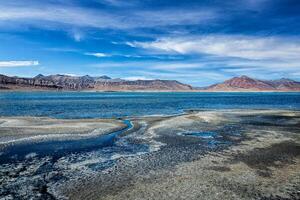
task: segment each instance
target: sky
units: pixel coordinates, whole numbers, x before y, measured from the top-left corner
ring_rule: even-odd
[[[232,77],[244,75],[261,79],[278,79],[284,77],[300,81],[300,0],[195,0],[191,1],[183,0],[46,0],[0,0],[0,74],[30,77],[40,74],[63,74],[80,76],[85,75],[98,76],[105,75],[115,78],[121,78],[129,80],[144,79],[169,79],[176,80],[195,86],[204,86],[223,81]]]

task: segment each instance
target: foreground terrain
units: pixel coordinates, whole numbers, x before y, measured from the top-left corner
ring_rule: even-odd
[[[0,196],[4,198],[61,199],[300,199],[300,112],[285,110],[241,110],[194,111],[175,116],[131,118],[125,125],[119,120],[105,121],[107,127],[122,131],[118,133],[111,143],[85,150],[78,148],[68,147],[68,141],[59,145],[66,144],[63,150],[71,153],[61,155],[55,142],[38,148],[54,149],[59,153],[55,154],[47,154],[31,152],[23,157],[13,156],[14,148],[26,148],[27,141],[16,144],[12,143],[9,147],[4,147],[1,154],[1,185]],[[7,137],[4,133],[17,137],[14,126],[9,126],[4,123],[20,123],[18,118],[2,118],[2,126],[0,126],[0,141],[7,141]],[[32,118],[26,118],[26,127],[19,132],[37,136],[41,134],[34,129],[28,129],[31,123],[37,126]],[[61,129],[56,140],[64,141],[63,137],[59,139],[59,135],[71,130]],[[79,142],[83,139],[70,137],[77,141],[76,145],[80,146]],[[95,138],[106,136],[101,134],[96,136],[86,136]],[[63,123],[58,120],[53,120],[57,123]],[[35,143],[43,143],[42,140]],[[124,129],[126,124],[128,128]]]

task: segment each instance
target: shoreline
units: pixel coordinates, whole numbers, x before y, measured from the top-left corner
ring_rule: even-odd
[[[0,93],[3,92],[72,92],[77,93],[75,92],[90,93],[140,93],[189,93],[300,93],[300,90],[223,90],[173,90],[108,90],[110,91],[104,90],[70,90],[50,89],[38,89],[40,88],[35,89],[29,88],[31,89],[0,89]]]
[[[0,150],[8,146],[23,143],[34,143],[43,141],[56,140],[80,140],[80,139],[96,137],[102,135],[121,130],[126,126],[118,120],[114,119],[60,119],[45,117],[24,116],[22,117],[8,117],[0,116]]]
[[[179,113],[175,114],[158,114],[127,117],[103,118],[78,118],[74,119],[66,118],[44,117],[30,116],[0,116],[0,151],[3,147],[22,143],[26,143],[46,141],[57,140],[55,141],[66,140],[64,141],[73,140],[79,140],[87,138],[92,138],[113,133],[114,132],[119,131],[125,128],[125,125],[120,120],[126,119],[136,121],[154,119],[165,120],[203,112],[208,113],[231,113],[236,114],[246,112],[249,114],[265,114],[272,115],[287,113],[300,112],[300,109],[254,109],[247,108],[243,109],[204,109],[197,109],[183,110]],[[12,129],[13,128],[15,132],[19,128],[18,134],[11,134],[6,130]],[[12,121],[14,122],[6,126],[6,123]],[[133,125],[132,130],[137,128]],[[1,134],[6,131],[5,135]],[[17,124],[21,122],[21,126]],[[7,136],[11,138],[6,139]]]

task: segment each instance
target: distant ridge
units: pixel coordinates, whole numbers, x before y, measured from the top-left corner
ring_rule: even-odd
[[[299,82],[289,79],[284,78],[276,80],[262,80],[251,78],[247,76],[243,75],[243,76],[231,78],[232,79],[227,80],[222,83],[212,85],[205,88],[204,89],[204,90],[213,91],[300,91],[300,82]]]
[[[179,82],[175,80],[139,80],[131,81],[120,79],[113,79],[107,76],[92,77],[88,75],[82,76],[78,76],[60,75],[60,74],[45,76],[40,74],[32,78],[16,77],[17,76],[12,77],[4,75],[0,75],[0,89],[9,90],[69,90],[80,91],[84,90],[103,91],[124,91],[131,90],[136,91],[140,90],[144,91],[188,91],[193,89],[190,85],[184,84]]]
[[[111,78],[107,76],[103,76],[93,77],[88,75],[82,76],[74,76],[57,74],[45,76],[40,74],[32,78],[27,78],[14,76],[12,77],[0,74],[0,90],[60,90],[83,91],[200,91],[207,92],[222,91],[226,92],[235,91],[300,91],[300,82],[285,78],[283,78],[276,80],[261,80],[252,78],[244,75],[239,77],[235,77],[225,81],[222,83],[215,84],[207,87],[193,87],[187,84],[184,84],[175,80],[137,80],[131,81],[118,78]]]

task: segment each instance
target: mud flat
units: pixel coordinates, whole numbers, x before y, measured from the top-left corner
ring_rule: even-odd
[[[100,172],[92,177],[83,177],[75,183],[65,185],[61,188],[59,194],[71,199],[212,199],[300,199],[300,112],[296,111],[274,110],[224,110],[222,111],[193,111],[181,116],[161,118],[139,118],[133,120],[137,127],[134,138],[140,140],[151,141],[156,150],[142,155],[117,160],[113,167]]]

